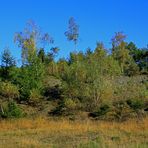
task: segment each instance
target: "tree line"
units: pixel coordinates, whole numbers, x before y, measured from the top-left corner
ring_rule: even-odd
[[[114,120],[112,119],[123,120],[132,117],[142,117],[146,116],[148,101],[148,47],[142,48],[137,47],[134,42],[126,42],[126,35],[121,32],[116,32],[111,40],[112,46],[110,49],[106,49],[102,42],[97,42],[94,50],[89,48],[84,52],[76,50],[79,39],[79,26],[73,17],[70,17],[68,24],[68,29],[64,34],[68,40],[73,42],[75,47],[73,52],[71,52],[68,59],[62,58],[54,60],[60,49],[57,47],[53,47],[48,51],[49,44],[53,45],[54,41],[53,37],[47,33],[43,33],[37,25],[33,21],[29,21],[23,31],[16,33],[14,39],[15,42],[21,50],[21,66],[18,66],[16,60],[12,55],[9,49],[7,47],[1,54],[0,79],[0,118],[17,117],[21,117],[25,111],[21,109],[21,104],[38,108],[44,101],[49,101],[56,102],[56,105],[48,112],[49,116],[64,116],[73,117],[80,112],[84,112],[88,113],[88,117],[99,119],[103,119]]]

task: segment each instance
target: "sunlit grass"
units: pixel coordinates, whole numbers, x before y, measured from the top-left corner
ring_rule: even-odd
[[[139,121],[135,120],[132,120],[120,123],[115,122],[95,121],[86,120],[84,121],[71,121],[63,119],[59,120],[48,119],[42,118],[38,118],[34,119],[30,119],[8,120],[0,121],[0,147],[4,148],[19,147],[32,147],[36,148],[52,147],[134,147],[132,148],[139,147],[148,147],[148,118]]]

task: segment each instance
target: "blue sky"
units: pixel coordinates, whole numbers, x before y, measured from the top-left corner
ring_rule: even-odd
[[[75,18],[80,27],[80,37],[78,45],[78,49],[85,51],[89,47],[93,49],[95,48],[96,41],[103,41],[107,48],[111,47],[110,40],[115,32],[122,31],[128,36],[127,41],[132,41],[136,43],[138,47],[145,47],[148,43],[148,0],[0,0],[0,51],[2,51],[5,47],[9,47],[15,57],[20,58],[20,54],[21,50],[17,48],[13,41],[14,33],[18,31],[22,31],[26,24],[27,20],[32,19],[40,26],[44,32],[47,32],[52,35],[56,43],[52,46],[57,46],[60,48],[59,57],[67,57],[70,51],[73,51],[74,48],[73,43],[67,41],[63,33],[67,30],[68,23],[68,19],[72,16]]]

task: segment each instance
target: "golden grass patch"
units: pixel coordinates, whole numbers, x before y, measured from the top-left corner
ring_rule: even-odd
[[[147,147],[148,145],[148,118],[139,121],[135,120],[132,120],[120,123],[115,122],[97,121],[89,121],[91,120],[83,121],[71,121],[62,119],[58,120],[41,118],[31,119],[25,119],[12,120],[6,120],[0,121],[0,148],[13,146],[14,147],[54,147],[82,147],[87,145],[90,147],[94,147],[101,144],[101,147],[136,147],[140,147],[138,146]]]

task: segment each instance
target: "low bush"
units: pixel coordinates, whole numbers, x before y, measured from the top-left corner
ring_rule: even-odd
[[[34,89],[33,88],[30,92],[29,101],[30,104],[35,106],[36,105],[40,102],[40,100],[42,97],[39,91],[40,90]]]
[[[105,115],[106,114],[110,111],[110,106],[106,104],[103,105],[102,104],[97,112],[93,112],[89,114],[89,116],[94,118],[98,118]]]
[[[143,108],[144,108],[144,101],[143,101],[139,99],[140,100],[134,99],[136,100],[132,99],[131,100],[127,100],[127,103],[130,107],[131,108],[135,111],[137,111]]]
[[[1,105],[1,110],[2,108],[4,109],[0,112],[0,116],[3,118],[18,118],[23,117],[23,112],[17,104],[13,101],[9,101],[6,105],[7,106],[2,107]]]
[[[79,111],[80,105],[80,104],[79,100],[75,99],[77,100],[69,99],[65,99],[61,100],[56,108],[52,110],[49,114],[51,115],[60,116],[60,115],[63,116],[70,116],[75,114],[77,110],[78,111]]]
[[[18,99],[19,97],[19,91],[17,87],[18,86],[16,86],[13,84],[9,82],[0,82],[0,96],[7,99]]]

